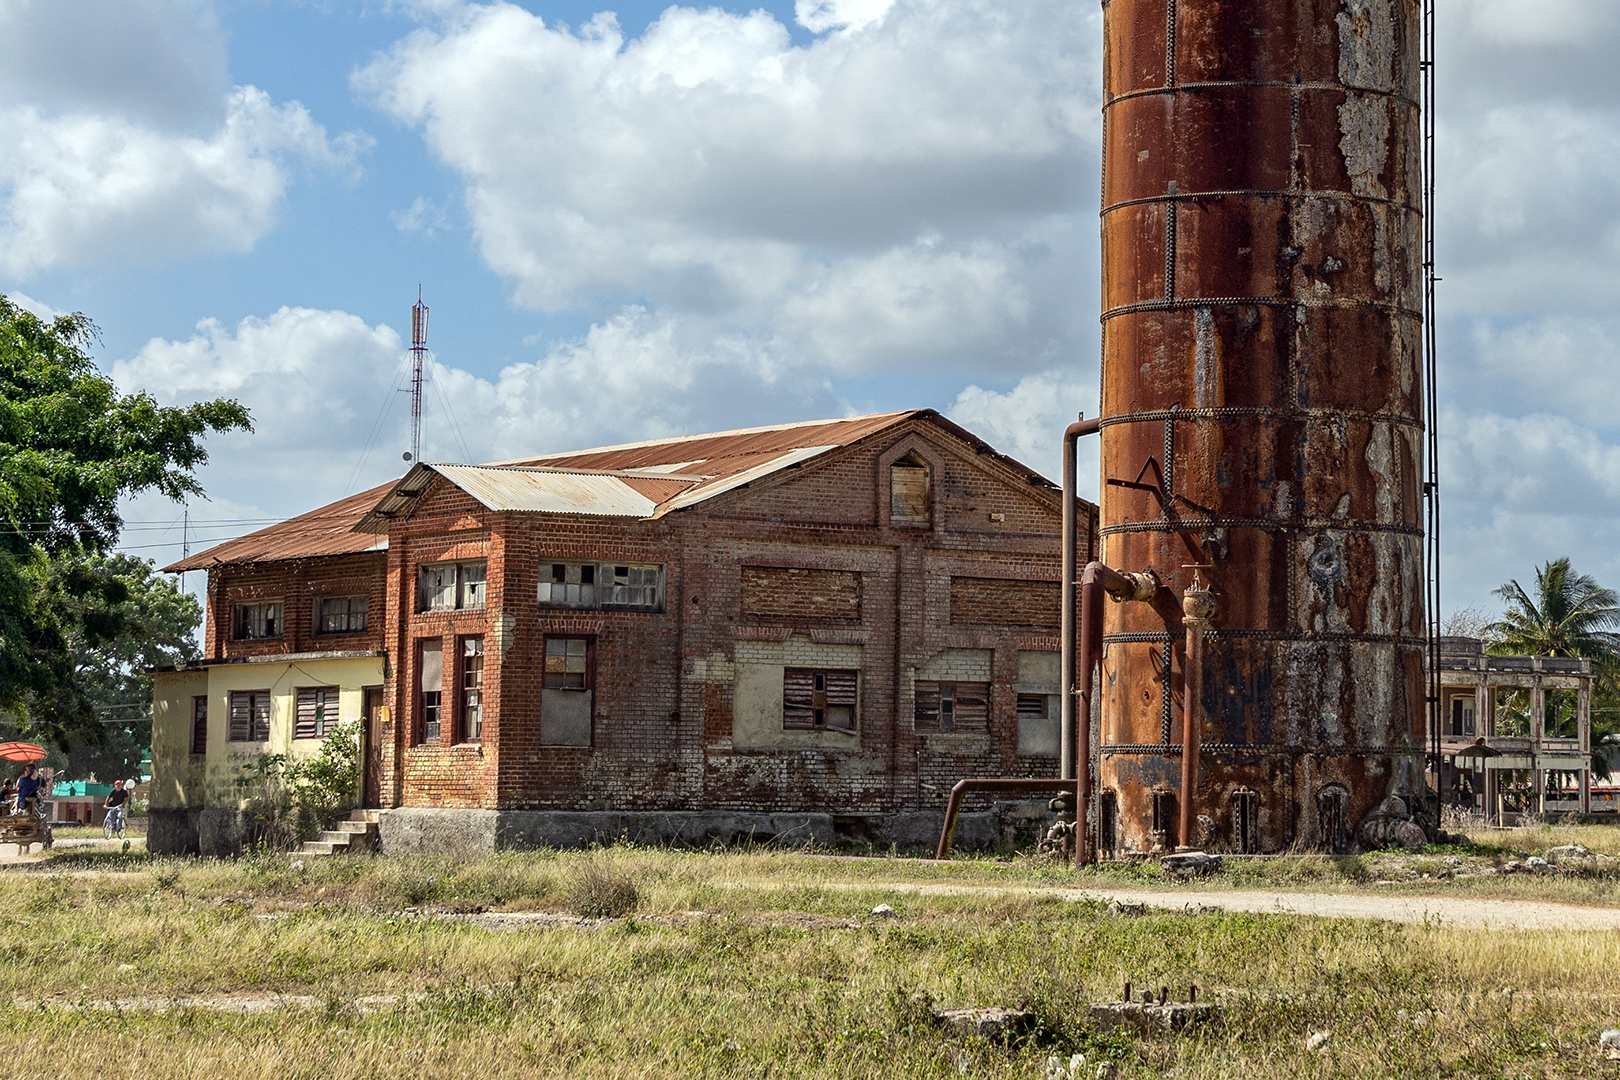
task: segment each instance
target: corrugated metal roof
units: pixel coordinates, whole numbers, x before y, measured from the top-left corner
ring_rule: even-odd
[[[208,569],[221,564],[266,562],[288,559],[351,554],[388,549],[386,538],[354,532],[355,526],[395,485],[391,482],[216,546],[162,568],[168,572]]]
[[[653,517],[689,507],[760,478],[877,434],[912,418],[925,417],[983,454],[988,454],[1026,476],[1038,488],[1052,489],[1051,483],[932,410],[908,410],[873,415],[752,428],[581,450],[479,466],[417,464],[401,479],[211,549],[165,569],[204,569],[221,563],[266,561],[386,549],[377,534],[386,533],[390,519],[406,514],[438,476],[449,480],[492,509],[630,517]]]
[[[581,514],[626,517],[647,517],[652,515],[658,503],[616,476],[592,473],[450,465],[428,466],[491,510]]]

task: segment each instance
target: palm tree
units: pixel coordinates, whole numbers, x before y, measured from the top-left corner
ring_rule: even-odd
[[[1581,657],[1590,658],[1595,673],[1620,664],[1620,594],[1599,585],[1591,576],[1572,572],[1568,556],[1550,561],[1537,571],[1534,597],[1514,579],[1493,592],[1508,605],[1501,619],[1488,627],[1491,637],[1488,651],[1497,654]]]
[[[1490,625],[1488,651],[1494,654],[1578,657],[1590,659],[1599,697],[1607,697],[1602,691],[1620,675],[1620,599],[1620,594],[1599,585],[1591,576],[1573,573],[1568,556],[1550,561],[1537,571],[1533,596],[1514,579],[1493,592],[1507,604],[1501,619]],[[1573,717],[1574,703],[1548,700],[1548,731],[1559,731],[1565,720]],[[1504,702],[1507,716],[1527,723],[1529,706],[1528,693]]]

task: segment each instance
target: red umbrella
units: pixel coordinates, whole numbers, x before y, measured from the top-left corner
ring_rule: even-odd
[[[46,750],[38,745],[24,742],[11,741],[9,742],[0,742],[0,761],[24,762],[43,760],[47,754]]]

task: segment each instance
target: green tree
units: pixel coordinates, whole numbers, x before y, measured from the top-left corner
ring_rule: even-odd
[[[1620,594],[1599,584],[1591,576],[1574,573],[1568,556],[1550,561],[1537,571],[1533,593],[1514,579],[1494,592],[1507,605],[1501,619],[1489,625],[1488,651],[1495,654],[1580,657],[1590,659],[1593,672],[1592,725],[1594,742],[1620,728],[1620,630]],[[1594,752],[1594,769],[1601,778],[1610,772],[1602,755]],[[1520,710],[1528,714],[1529,702],[1526,693]]]
[[[193,471],[208,460],[200,440],[209,432],[251,428],[247,411],[238,402],[223,399],[181,407],[162,407],[147,393],[121,395],[85,352],[97,331],[82,313],[43,321],[0,296],[0,705],[22,734],[66,748],[75,742],[98,742],[104,733],[95,706],[96,681],[82,664],[86,652],[117,651],[119,637],[133,635],[130,582],[98,558],[114,547],[122,524],[117,512],[119,497],[153,489],[175,499],[202,493]]]
[[[100,722],[98,729],[76,736],[66,748],[55,747],[44,763],[73,778],[83,779],[94,773],[103,783],[119,777],[135,778],[150,747],[152,684],[148,669],[181,665],[201,656],[195,633],[203,618],[199,602],[158,572],[152,562],[122,553],[107,556],[54,556],[47,581],[56,581],[76,572],[98,581],[99,588],[66,593],[55,600],[71,614],[66,633],[78,688]],[[86,622],[118,627],[115,633],[94,648],[88,644],[82,627]],[[20,736],[14,724],[0,723],[0,740]],[[112,603],[105,592],[123,592],[124,599]]]

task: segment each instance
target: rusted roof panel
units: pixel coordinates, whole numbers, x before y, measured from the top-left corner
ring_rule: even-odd
[[[657,505],[652,499],[631,487],[621,477],[545,469],[520,469],[449,465],[431,465],[432,469],[492,510],[583,514],[626,517],[649,517]]]
[[[659,507],[659,514],[671,512],[713,497],[790,466],[810,459],[838,447],[834,445],[797,448],[756,463],[749,467],[691,487],[688,491],[677,494]]]
[[[387,550],[386,538],[353,532],[354,527],[394,485],[390,482],[211,548],[163,568],[167,572],[203,570],[223,564],[265,562],[286,559],[340,555]]]
[[[908,410],[850,418],[780,425],[597,448],[501,463],[508,465],[622,470],[633,469],[645,470],[679,464],[683,474],[729,475],[793,450],[811,446],[844,446],[927,410]],[[730,466],[725,474],[709,465],[722,459]]]

